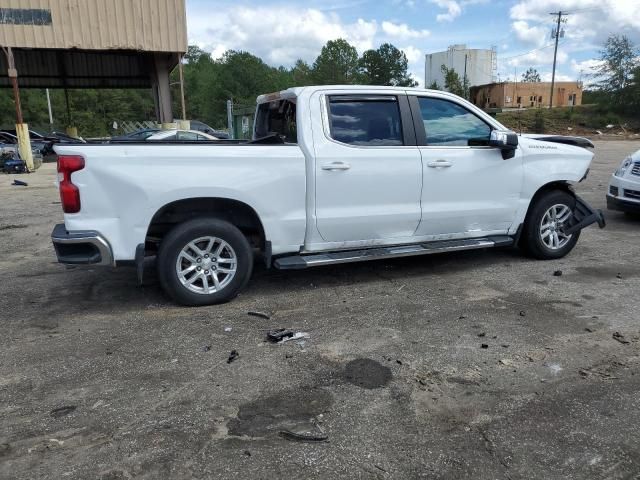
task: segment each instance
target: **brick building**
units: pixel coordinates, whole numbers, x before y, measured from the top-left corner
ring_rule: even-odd
[[[471,87],[470,92],[471,102],[482,108],[523,108],[544,107],[549,105],[549,98],[551,87],[551,82],[501,82]],[[570,106],[582,104],[582,82],[555,82],[554,90],[553,106]]]

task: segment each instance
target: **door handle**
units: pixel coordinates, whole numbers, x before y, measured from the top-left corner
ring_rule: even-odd
[[[443,159],[438,160],[427,163],[427,166],[433,168],[447,168],[452,166],[452,163],[448,161]]]
[[[322,165],[321,169],[330,171],[343,170],[347,170],[351,168],[350,164],[342,162],[333,162],[331,163]]]

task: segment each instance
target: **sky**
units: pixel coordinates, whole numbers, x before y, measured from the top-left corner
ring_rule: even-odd
[[[636,45],[640,45],[640,0],[323,0],[296,1],[208,0],[187,0],[188,43],[196,44],[217,58],[228,49],[249,51],[273,66],[291,66],[299,58],[311,64],[327,40],[345,38],[361,53],[388,41],[404,51],[408,59],[410,72],[420,84],[424,83],[424,54],[442,51],[452,44],[466,44],[468,48],[497,48],[498,80],[512,80],[530,67],[537,69],[544,81],[550,81],[553,61],[553,41],[551,31],[557,18],[548,13],[560,10],[569,14],[563,26],[565,33],[559,44],[556,80],[589,80],[589,75],[598,64],[599,52],[608,36],[613,33],[627,35]]]

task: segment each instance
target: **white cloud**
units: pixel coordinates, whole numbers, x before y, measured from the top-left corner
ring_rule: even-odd
[[[333,12],[327,13],[314,9],[296,9],[280,7],[261,8],[234,7],[213,12],[189,10],[188,19],[190,40],[216,55],[223,49],[246,50],[260,57],[271,65],[292,65],[299,57],[311,63],[328,40],[343,38],[353,45],[360,53],[374,46],[374,39],[379,30],[377,22],[360,19],[352,23],[345,23]],[[407,27],[407,31],[414,32]]]
[[[427,37],[431,33],[427,30],[417,30],[411,29],[406,23],[398,24],[388,21],[383,21],[381,25],[383,32],[390,37],[401,39],[420,38]]]
[[[635,43],[640,43],[640,1],[636,0],[521,0],[510,9],[513,29],[520,40],[524,41],[528,38],[533,41],[536,33],[541,33],[544,39],[543,43],[551,41],[550,33],[556,18],[548,13],[561,10],[569,13],[563,26],[565,33],[565,38],[571,42],[574,49],[591,49],[600,47],[610,34],[625,34]],[[530,27],[531,22],[538,23],[538,27]],[[534,28],[538,28],[536,32],[528,32]]]
[[[528,22],[523,20],[519,20],[512,23],[512,27],[517,39],[525,45],[540,46],[544,45],[547,41],[549,34],[548,29],[541,26],[530,26]]]
[[[435,4],[439,7],[447,10],[447,13],[442,13],[437,15],[436,20],[439,22],[450,22],[462,14],[462,8],[459,2],[455,0],[429,0]]]
[[[507,64],[512,67],[518,67],[522,66],[527,67],[534,66],[532,67],[541,66],[552,65],[553,61],[553,47],[541,50],[536,50],[514,58],[507,59]],[[567,62],[569,56],[567,52],[559,50],[557,56],[557,64],[561,65]]]
[[[410,45],[401,49],[405,54],[409,63],[412,64],[419,62],[423,58],[423,54],[421,50]]]

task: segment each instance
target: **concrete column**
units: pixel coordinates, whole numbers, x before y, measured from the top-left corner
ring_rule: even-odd
[[[22,160],[25,161],[26,166],[29,171],[34,171],[34,165],[32,151],[30,141],[28,126],[26,123],[16,124],[16,131],[18,142],[18,148],[19,154]]]
[[[163,129],[168,128],[175,128],[173,121],[172,104],[170,86],[169,69],[171,64],[170,59],[166,54],[154,54],[153,59],[153,87],[157,108],[157,121],[161,124]]]

